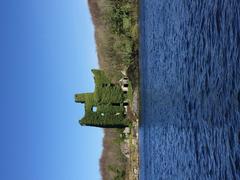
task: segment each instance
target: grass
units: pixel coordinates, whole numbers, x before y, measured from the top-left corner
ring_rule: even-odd
[[[130,103],[131,105],[133,102],[133,89],[131,81],[129,81],[129,84],[127,96]]]

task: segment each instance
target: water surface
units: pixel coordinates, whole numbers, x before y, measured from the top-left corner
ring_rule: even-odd
[[[140,38],[141,48],[140,52],[141,60],[140,64],[142,108],[140,130],[140,153],[141,163],[140,176],[141,180],[180,180],[197,179],[204,180],[209,179],[223,180],[240,179],[240,52],[240,0],[141,0],[141,13],[140,17],[141,31]]]

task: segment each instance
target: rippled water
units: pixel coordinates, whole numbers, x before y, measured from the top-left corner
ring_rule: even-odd
[[[140,53],[141,59],[140,63],[142,108],[141,113],[140,136],[140,153],[141,163],[140,176],[141,180],[175,180],[210,179],[223,180],[240,179],[240,0],[141,0],[141,13],[140,17],[141,31],[141,49]]]

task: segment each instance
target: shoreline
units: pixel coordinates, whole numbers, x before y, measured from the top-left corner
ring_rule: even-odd
[[[139,75],[139,11],[139,0],[123,1],[104,0],[100,1],[94,0],[88,0],[89,7],[93,22],[95,31],[95,38],[99,64],[100,69],[103,70],[113,83],[118,83],[123,76],[127,76],[129,80],[130,88],[127,95],[129,101],[129,105],[127,109],[127,118],[129,121],[129,127],[118,129],[104,129],[103,150],[100,161],[100,170],[103,179],[108,180],[116,178],[123,180],[125,179],[130,180],[139,180],[139,174],[139,113],[140,105],[139,86],[140,82]],[[126,74],[121,73],[126,71]]]
[[[129,140],[129,157],[126,170],[127,172],[125,179],[128,180],[139,180],[140,167],[139,144],[139,130],[140,112],[139,114],[140,106],[140,94],[139,87],[140,89],[139,82],[140,84],[139,73],[139,60],[136,56],[135,61],[132,65],[130,65],[127,72],[127,76],[128,76],[131,83],[132,83],[133,95],[133,99],[131,103],[130,104],[128,116],[132,123],[132,125],[130,128],[130,132],[131,132]]]

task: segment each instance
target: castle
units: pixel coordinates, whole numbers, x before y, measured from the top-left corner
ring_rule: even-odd
[[[78,122],[82,125],[99,127],[108,128],[119,128],[128,126],[128,121],[126,117],[126,110],[128,105],[127,98],[127,81],[126,77],[120,81],[120,84],[116,83],[112,83],[107,77],[103,71],[94,69],[93,68],[92,72],[94,76],[95,86],[95,91],[92,93],[84,93],[75,95],[75,102],[85,104],[85,116]]]

